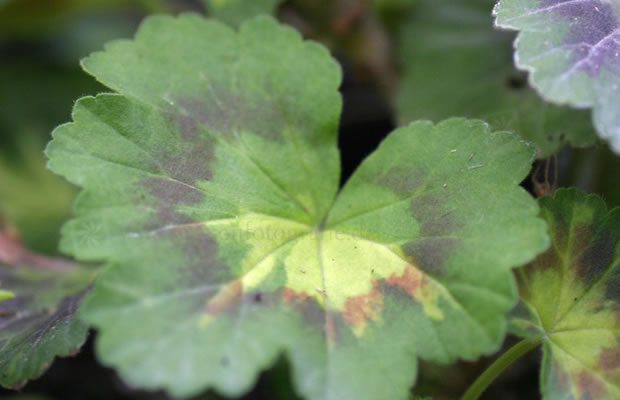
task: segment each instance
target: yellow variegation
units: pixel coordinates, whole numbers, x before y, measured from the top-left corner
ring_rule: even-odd
[[[573,189],[557,191],[553,197],[545,197],[540,200],[542,217],[548,222],[551,231],[552,247],[518,272],[522,301],[513,312],[512,331],[522,336],[542,339],[544,355],[541,373],[541,389],[545,399],[570,399],[581,400],[592,399],[608,400],[620,398],[620,209],[616,208],[608,213],[604,202],[597,196]]]

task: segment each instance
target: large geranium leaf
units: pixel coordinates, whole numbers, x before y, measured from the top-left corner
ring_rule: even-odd
[[[514,311],[511,326],[512,331],[522,336],[534,338],[542,338],[544,351],[541,375],[541,388],[545,399],[592,399],[603,400],[620,399],[620,207],[608,213],[602,199],[575,189],[557,191],[553,197],[545,197],[540,199],[542,217],[548,222],[552,244],[551,248],[518,272],[522,301]]]
[[[104,363],[114,366],[134,385],[165,389],[177,396],[191,395],[211,386],[231,397],[249,389],[259,373],[285,351],[293,366],[293,380],[300,394],[312,399],[404,399],[415,378],[417,356],[446,363],[459,357],[471,359],[497,348],[505,332],[504,313],[512,306],[517,293],[508,268],[530,260],[547,245],[544,222],[536,218],[538,206],[517,184],[528,173],[535,150],[508,132],[492,132],[484,122],[455,119],[436,125],[424,121],[396,131],[367,159],[337,198],[339,163],[336,139],[341,100],[337,90],[341,71],[322,46],[302,41],[298,34],[266,17],[249,20],[236,32],[222,24],[193,16],[148,18],[133,41],[119,41],[85,60],[84,68],[117,92],[77,101],[73,123],[58,128],[48,150],[51,168],[85,189],[75,206],[76,216],[64,229],[63,249],[81,259],[110,261],[83,306],[82,316],[99,329],[98,352]]]
[[[601,137],[609,140],[616,153],[620,153],[620,62],[620,0],[499,0],[495,8],[496,23],[498,27],[521,31],[515,44],[516,50],[515,60],[518,67],[530,71],[530,82],[546,98],[555,102],[583,108],[593,108],[594,123]]]
[[[533,90],[528,88],[520,72],[512,64],[512,41],[515,35],[493,29],[490,13],[494,0],[446,0],[439,2],[428,0],[418,0],[413,14],[401,35],[400,56],[404,65],[404,75],[397,99],[398,119],[402,122],[423,118],[439,120],[454,116],[482,118],[489,122],[493,128],[511,130],[537,145],[539,157],[543,158],[555,152],[568,142],[578,146],[593,144],[597,139],[588,113],[545,103]]]
[[[0,385],[11,388],[20,388],[28,380],[36,378],[44,372],[56,356],[65,356],[73,354],[80,348],[87,336],[87,326],[74,317],[83,296],[88,290],[93,277],[93,270],[70,263],[46,258],[27,252],[0,232]]]
[[[247,19],[262,14],[273,14],[279,5],[284,0],[203,0],[210,14],[214,17],[233,26],[237,26]]]

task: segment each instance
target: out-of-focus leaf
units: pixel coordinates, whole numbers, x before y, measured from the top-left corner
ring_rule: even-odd
[[[274,14],[277,8],[284,0],[203,0],[210,15],[217,19],[227,23],[233,26],[238,26],[244,21],[252,17],[263,14],[269,15]]]
[[[24,0],[13,0],[0,7],[0,31],[3,35],[2,40],[9,36],[17,36],[21,37],[36,36],[60,29],[71,19],[88,12],[106,13],[121,9],[141,9],[144,1],[139,0]],[[160,0],[152,0],[154,4]]]
[[[529,81],[546,99],[561,104],[569,104],[576,107],[593,109],[593,120],[600,137],[608,140],[616,153],[620,152],[620,0],[499,0],[494,11],[497,27],[520,31],[516,44],[515,62],[519,68],[530,72]]]
[[[417,0],[373,0],[372,2],[375,12],[383,22],[388,30],[392,32],[397,32],[400,25],[403,22],[407,19],[410,12]]]
[[[443,0],[439,2],[428,0],[418,0],[410,23],[401,34],[400,56],[405,66],[404,75],[397,100],[398,120],[402,123],[417,119],[439,120],[453,116],[484,118],[493,128],[511,130],[537,145],[539,157],[543,158],[557,151],[568,142],[578,146],[590,145],[597,141],[588,113],[545,103],[532,89],[527,88],[525,79],[512,65],[512,42],[514,35],[494,30],[492,26],[492,18],[489,11],[493,6],[494,0]]]
[[[518,272],[522,302],[513,312],[511,331],[521,336],[542,339],[544,352],[541,374],[541,388],[545,399],[583,399],[614,400],[620,397],[620,207],[608,212],[602,199],[575,189],[560,189],[551,197],[540,198],[541,215],[549,224],[552,246],[535,260]]]
[[[74,316],[83,295],[87,292],[94,275],[94,270],[61,260],[50,259],[29,252],[0,233],[0,292],[12,292],[12,297],[0,299],[0,385],[11,388],[18,388],[24,385],[27,381],[38,377],[46,370],[56,356],[65,356],[73,354],[78,350],[86,339],[87,327]]]

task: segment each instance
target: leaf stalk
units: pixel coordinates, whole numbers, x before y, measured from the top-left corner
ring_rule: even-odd
[[[533,339],[524,339],[513,346],[492,363],[469,387],[460,400],[477,400],[480,396],[495,379],[508,367],[517,360],[530,351],[541,344],[541,339],[531,340]]]

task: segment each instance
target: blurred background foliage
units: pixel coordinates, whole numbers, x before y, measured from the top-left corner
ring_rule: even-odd
[[[51,0],[0,0],[0,225],[17,232],[29,248],[48,254],[56,254],[61,224],[70,216],[76,189],[47,170],[43,150],[55,126],[70,120],[73,103],[77,98],[107,90],[80,70],[79,60],[111,40],[131,37],[142,19],[149,14],[190,12],[207,13],[233,26],[256,14],[273,13],[282,21],[294,27],[305,37],[324,43],[340,61],[344,71],[342,91],[344,102],[339,141],[343,162],[343,179],[350,175],[355,168],[398,123],[407,123],[410,118],[439,118],[459,112],[460,104],[471,100],[443,101],[460,87],[433,86],[432,79],[442,79],[433,74],[427,79],[421,74],[442,71],[453,61],[440,54],[426,53],[424,62],[416,62],[414,57],[423,46],[411,46],[439,34],[429,24],[428,0]],[[23,395],[9,397],[9,392],[0,391],[0,397],[12,400],[131,399],[168,399],[163,393],[143,393],[124,386],[113,372],[97,364],[93,356],[92,339],[77,359],[57,361],[43,378],[28,385]],[[581,149],[561,145],[559,153],[538,161],[537,172],[524,185],[534,193],[540,188],[548,191],[557,186],[577,186],[603,196],[611,207],[620,205],[620,188],[617,177],[620,161],[604,144]],[[455,399],[493,359],[486,358],[474,363],[461,363],[448,367],[422,364],[417,390],[422,394],[434,394],[434,399]],[[538,397],[537,372],[538,354],[533,354],[518,362],[491,387],[484,399],[516,399],[515,392],[533,399]],[[263,374],[256,387],[245,399],[295,399],[286,361],[281,359],[271,370]],[[510,55],[510,40],[497,41],[494,30],[483,28],[477,36],[475,53],[463,57],[481,57],[502,47]],[[472,96],[499,96],[508,90],[488,83]],[[465,79],[477,77],[476,65],[490,65],[482,62],[471,64]],[[499,73],[513,74],[511,65],[503,63]],[[219,399],[210,392],[199,399]],[[432,67],[432,62],[444,64],[436,71]],[[478,47],[486,41],[490,44],[488,49]],[[503,77],[494,85],[504,85]],[[533,91],[526,96],[535,99]]]

